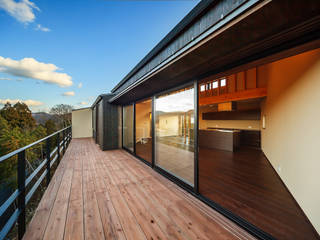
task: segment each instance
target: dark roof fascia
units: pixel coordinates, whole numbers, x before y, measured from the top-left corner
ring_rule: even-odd
[[[112,93],[114,92],[120,87],[139,70],[150,61],[154,57],[164,48],[183,32],[184,30],[202,14],[203,14],[205,10],[207,10],[210,5],[215,2],[217,2],[220,0],[202,0],[168,33],[142,60],[115,86],[111,91]]]
[[[107,100],[116,95],[111,93],[109,94],[103,94],[99,95],[92,105],[91,104],[91,108],[94,108],[96,104],[97,104],[99,103],[101,99],[106,98],[107,98]]]
[[[92,105],[91,108],[94,108],[97,103],[104,97],[102,96],[106,96],[106,94],[103,94],[99,95]]]

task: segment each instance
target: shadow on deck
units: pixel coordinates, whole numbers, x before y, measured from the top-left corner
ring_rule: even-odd
[[[40,203],[32,220],[28,227],[23,239],[157,239],[254,239],[248,233],[171,182],[123,150],[101,151],[92,139],[73,139]]]

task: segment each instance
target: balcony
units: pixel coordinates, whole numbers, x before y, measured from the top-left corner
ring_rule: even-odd
[[[123,150],[101,151],[91,138],[84,139],[72,139],[70,144],[47,188],[31,221],[27,227],[23,239],[150,239],[255,239],[235,224],[165,178]]]

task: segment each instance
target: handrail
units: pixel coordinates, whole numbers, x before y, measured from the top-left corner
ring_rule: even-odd
[[[18,188],[14,190],[12,194],[0,206],[0,218],[5,213],[14,202],[17,202],[17,207],[14,212],[10,215],[0,231],[0,240],[4,239],[10,231],[15,223],[18,222],[18,239],[21,240],[25,232],[26,224],[26,206],[46,176],[47,187],[50,181],[50,170],[54,163],[58,160],[58,164],[60,163],[60,159],[65,152],[72,138],[71,125],[58,131],[48,136],[10,153],[0,157],[0,165],[5,160],[13,156],[18,155],[18,165],[17,169],[18,183]],[[46,146],[45,157],[36,169],[26,178],[26,150],[44,141],[46,141]],[[56,142],[54,143],[54,147],[50,153],[50,145],[52,147],[51,138],[57,135]],[[34,179],[44,167],[44,170],[41,175],[34,183]],[[33,183],[27,193],[27,186],[32,182]],[[60,139],[60,132],[64,133],[62,139]]]
[[[5,160],[23,151],[24,150],[25,150],[41,142],[48,139],[57,134],[67,129],[71,128],[71,126],[69,126],[67,127],[62,129],[54,133],[32,143],[28,145],[18,149],[12,152],[0,157],[0,163]]]

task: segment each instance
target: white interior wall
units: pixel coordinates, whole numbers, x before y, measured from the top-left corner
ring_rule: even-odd
[[[269,64],[260,67],[264,72],[264,76],[268,82],[268,96],[262,106],[262,112],[266,117],[266,129],[262,129],[262,148],[265,154],[281,178],[304,211],[318,232],[320,233],[320,180],[319,176],[320,170],[320,68],[320,49],[319,49],[288,58]]]

